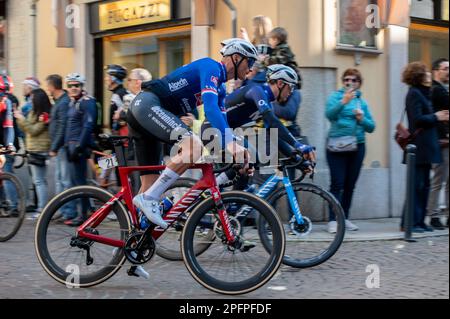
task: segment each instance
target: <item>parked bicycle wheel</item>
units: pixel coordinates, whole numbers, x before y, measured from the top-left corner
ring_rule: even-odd
[[[16,176],[9,173],[2,173],[0,175],[0,242],[4,242],[12,238],[19,230],[23,222],[25,214],[25,193],[22,185],[20,181]]]
[[[156,254],[165,259],[173,261],[182,261],[183,259],[181,251],[181,238],[184,227],[190,212],[195,205],[194,202],[189,209],[179,216],[179,217],[163,234],[156,242]],[[164,193],[162,197],[173,197],[173,202],[176,203],[194,186],[196,182],[194,179],[186,178],[180,178]],[[214,232],[211,227],[209,228],[199,229],[197,235],[205,238],[208,242],[214,239]],[[209,246],[209,244],[198,243],[195,248],[196,254],[198,255],[204,252]]]
[[[313,184],[299,183],[293,183],[292,185],[305,223],[300,225],[295,218],[289,205],[287,193],[285,188],[281,188],[269,196],[267,200],[275,209],[278,212],[283,223],[286,234],[286,251],[283,259],[283,263],[290,266],[298,268],[304,268],[316,266],[324,262],[333,256],[339,248],[343,240],[345,233],[345,216],[341,206],[337,200],[328,192]],[[270,235],[271,231],[267,224],[264,220],[259,220],[258,227],[263,235],[263,244],[270,251],[272,246]],[[327,228],[330,210],[335,214],[337,225],[337,232],[333,234],[328,233]]]
[[[67,211],[74,210],[78,216],[87,216],[110,201],[113,195],[100,188],[89,186],[83,186],[70,189],[53,198],[44,209],[37,223],[35,234],[35,248],[40,263],[48,274],[57,281],[68,286],[83,287],[88,287],[100,284],[112,276],[118,271],[125,261],[123,250],[84,238],[79,238],[77,234],[77,228],[66,226],[61,219],[53,219],[54,215],[63,210]],[[96,235],[101,235],[110,239],[125,240],[131,229],[130,221],[126,210],[120,202],[116,202],[110,206],[110,212],[117,217],[113,220],[104,218],[95,228],[87,228],[86,231]]]
[[[223,204],[229,215],[229,220],[232,230],[237,236],[239,245],[227,245],[223,230],[214,201],[210,198],[199,203],[191,213],[185,226],[182,238],[182,252],[186,267],[191,274],[201,285],[215,292],[232,295],[247,293],[259,288],[270,280],[279,268],[284,254],[285,239],[282,225],[276,213],[270,205],[261,199],[249,193],[234,191],[222,193]],[[255,221],[251,222],[248,218],[233,217],[233,209],[247,205],[254,210],[254,216],[263,220],[269,225],[272,230],[270,237],[273,250],[267,251],[261,242],[259,233],[255,226]],[[203,228],[208,221],[212,225],[216,236],[213,241],[197,236],[198,230]],[[197,256],[194,247],[199,244],[208,244],[211,246],[202,254]]]

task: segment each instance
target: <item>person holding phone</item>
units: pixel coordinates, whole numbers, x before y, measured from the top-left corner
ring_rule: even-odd
[[[366,133],[370,133],[374,132],[376,124],[372,117],[368,104],[362,97],[361,88],[363,81],[361,73],[355,69],[347,69],[342,76],[343,87],[339,90],[332,93],[328,99],[326,109],[326,117],[331,122],[331,126],[328,136],[327,160],[330,171],[331,182],[330,191],[342,205],[346,218],[346,229],[349,231],[355,231],[359,229],[356,225],[349,221],[349,215],[354,189],[361,170],[366,151]],[[335,233],[337,226],[334,215],[330,212],[328,230],[331,233]],[[340,149],[337,145],[346,143],[337,143],[332,145],[331,141],[351,141],[345,148]]]

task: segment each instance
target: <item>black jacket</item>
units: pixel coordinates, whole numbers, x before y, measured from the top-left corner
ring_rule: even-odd
[[[445,110],[449,110],[449,91],[440,83],[436,81],[433,81],[432,92],[431,90],[431,95],[434,111],[435,112]],[[439,139],[449,139],[449,122],[440,122],[438,125],[438,131]]]
[[[423,129],[416,138],[413,143],[417,146],[417,153],[416,162],[418,165],[429,164],[436,164],[442,162],[440,147],[438,141],[438,134],[437,130],[438,120],[432,106],[430,96],[430,88],[422,86],[410,88],[406,98],[406,109],[408,118],[410,134],[413,134],[417,129],[421,128]]]

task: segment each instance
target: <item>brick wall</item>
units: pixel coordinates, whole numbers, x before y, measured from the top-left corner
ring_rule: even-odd
[[[23,101],[21,85],[20,83],[29,75],[30,69],[30,58],[31,36],[30,0],[7,1],[8,28],[7,35],[7,64],[8,70],[15,84],[15,95]]]

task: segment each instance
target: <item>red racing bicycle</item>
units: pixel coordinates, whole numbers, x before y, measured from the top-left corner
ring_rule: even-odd
[[[57,281],[68,286],[88,287],[100,284],[114,275],[127,260],[134,266],[146,263],[153,258],[155,250],[155,243],[165,230],[152,224],[148,229],[141,229],[138,214],[132,203],[133,196],[129,175],[136,171],[151,171],[158,172],[164,170],[165,166],[133,167],[126,167],[123,143],[124,137],[102,136],[115,148],[115,155],[105,159],[108,167],[118,167],[122,188],[115,196],[104,189],[92,186],[74,187],[54,197],[44,209],[37,223],[35,234],[35,248],[39,261],[47,273]],[[269,281],[277,271],[281,264],[285,248],[284,229],[274,209],[263,200],[251,194],[238,191],[225,192],[221,194],[217,186],[212,164],[196,164],[191,169],[202,169],[203,177],[162,217],[170,225],[183,223],[183,231],[180,244],[184,262],[191,275],[203,286],[215,292],[225,294],[242,294],[255,290]],[[63,208],[76,209],[77,214],[85,219],[84,223],[75,230],[52,218]],[[253,209],[252,218],[244,221],[233,216],[236,207],[245,205]],[[260,219],[266,223],[265,236],[269,233],[271,237],[271,248],[264,247],[260,239],[261,230],[254,226]],[[200,196],[207,191],[212,195],[207,197]],[[105,218],[112,213],[117,218]]]

